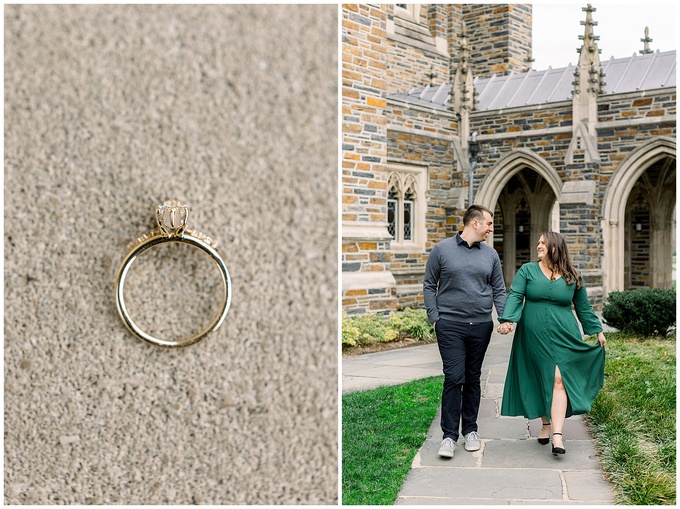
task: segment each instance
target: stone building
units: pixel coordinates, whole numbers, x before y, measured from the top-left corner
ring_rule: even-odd
[[[473,202],[495,210],[495,231],[489,242],[500,254],[507,285],[521,264],[535,258],[535,247],[542,230],[560,231],[565,237],[595,305],[600,306],[608,292],[632,288],[671,288],[675,246],[676,135],[676,51],[650,51],[646,33],[639,55],[600,61],[594,7],[584,7],[583,34],[574,34],[579,63],[560,69],[535,70],[531,68],[531,4],[395,5],[346,5],[342,9],[342,275],[343,309],[347,315],[422,306],[422,278],[431,247],[462,228],[462,216],[469,203],[471,169]],[[478,143],[479,157],[472,161],[470,148],[473,139]]]

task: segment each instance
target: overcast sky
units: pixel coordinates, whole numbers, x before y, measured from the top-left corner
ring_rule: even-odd
[[[619,58],[628,57],[642,49],[645,26],[649,27],[649,37],[654,40],[649,44],[652,50],[668,51],[677,49],[677,7],[670,3],[658,3],[618,4],[606,1],[590,3],[596,10],[592,15],[594,21],[598,22],[593,31],[596,36],[600,36],[598,46],[601,51],[600,58],[603,63],[612,57]],[[533,3],[533,68],[537,70],[565,67],[570,63],[576,65],[578,61],[577,49],[582,43],[578,36],[583,35],[585,27],[579,23],[586,20],[586,13],[581,10],[588,2],[575,2],[568,0],[562,2],[540,3]]]

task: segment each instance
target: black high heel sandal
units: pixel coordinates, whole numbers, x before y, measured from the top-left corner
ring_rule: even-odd
[[[560,447],[555,447],[553,444],[552,449],[552,453],[555,455],[561,454],[565,454],[566,452],[566,450],[564,448]],[[553,433],[553,437],[554,435],[558,435],[562,436],[562,433]]]
[[[546,437],[548,438],[537,438],[538,443],[542,445],[547,445],[550,441],[550,437]],[[552,424],[549,422],[547,423],[542,423],[542,426],[549,426]]]

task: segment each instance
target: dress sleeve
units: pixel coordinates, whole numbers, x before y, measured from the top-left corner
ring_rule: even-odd
[[[509,295],[506,301],[504,311],[501,317],[499,317],[499,322],[503,323],[506,322],[519,322],[522,313],[524,297],[525,297],[527,281],[526,276],[526,265],[523,265],[516,274],[511,287]]]
[[[579,289],[575,290],[573,301],[574,307],[578,318],[586,335],[593,335],[604,330],[599,319],[594,312],[593,308],[588,298],[586,288],[582,287]]]
[[[491,281],[494,302],[498,315],[503,316],[505,305],[507,299],[505,282],[503,276],[499,257],[497,253],[495,253]]]

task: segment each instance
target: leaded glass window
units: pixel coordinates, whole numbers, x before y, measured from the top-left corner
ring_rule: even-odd
[[[393,171],[389,174],[387,189],[387,230],[393,241],[394,246],[401,247],[409,246],[409,248],[417,244],[422,244],[425,237],[424,210],[425,204],[420,202],[421,193],[420,189],[425,187],[425,173],[415,171],[410,168],[402,171]]]
[[[397,225],[398,203],[395,192],[390,192],[388,196],[387,209],[387,213],[388,231],[394,240],[396,237]]]
[[[414,206],[413,194],[410,190],[404,197],[403,208],[403,240],[406,242],[413,242],[413,229]]]

